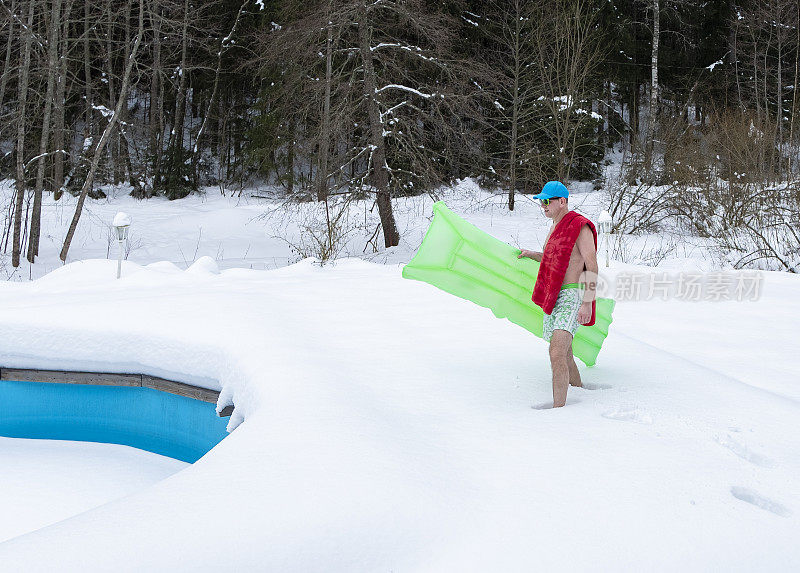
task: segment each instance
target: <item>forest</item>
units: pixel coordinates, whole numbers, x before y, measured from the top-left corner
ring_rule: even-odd
[[[13,265],[38,257],[43,195],[78,197],[60,257],[65,260],[86,199],[102,197],[104,185],[126,184],[135,198],[181,198],[212,186],[229,195],[259,182],[273,186],[290,201],[330,201],[332,210],[352,199],[372,198],[380,217],[380,235],[386,248],[397,245],[401,238],[392,209],[393,197],[430,192],[467,176],[505,196],[512,211],[519,194],[536,193],[547,180],[592,181],[607,191],[617,233],[657,232],[663,224],[718,241],[739,256],[737,267],[768,260],[773,268],[796,273],[800,248],[800,197],[797,90],[800,79],[800,4],[795,0],[441,0],[0,0],[0,179],[14,180],[14,197],[4,206],[6,225],[0,231],[0,250],[11,252]]]

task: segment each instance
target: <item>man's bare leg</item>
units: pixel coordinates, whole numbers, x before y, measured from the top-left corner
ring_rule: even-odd
[[[552,371],[553,397],[553,407],[555,408],[564,406],[566,402],[567,392],[570,380],[569,357],[571,354],[572,335],[566,330],[554,330],[551,338],[549,351]]]
[[[570,347],[570,351],[568,355],[569,379],[569,385],[577,387],[582,387],[582,382],[580,374],[578,368],[576,364]]]

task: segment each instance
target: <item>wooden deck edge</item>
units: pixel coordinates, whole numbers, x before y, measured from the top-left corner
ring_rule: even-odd
[[[137,387],[142,385],[142,376],[138,374],[128,374],[85,372],[75,372],[51,370],[9,368],[1,367],[0,372],[0,380],[55,383],[63,383],[120,386]]]
[[[215,404],[219,397],[219,392],[214,390],[144,374],[129,374],[49,370],[13,368],[0,367],[0,380],[28,382],[60,383],[67,384],[81,384],[148,388]],[[235,406],[229,405],[217,414],[221,417],[229,417],[232,413]]]
[[[148,375],[141,375],[141,383],[142,387],[155,389],[207,402],[216,403],[220,392],[212,390],[180,382],[173,381]]]

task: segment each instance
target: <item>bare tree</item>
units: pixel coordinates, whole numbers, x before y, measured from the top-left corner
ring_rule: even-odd
[[[264,48],[258,62],[262,74],[270,79],[269,124],[284,140],[282,149],[291,160],[289,168],[293,170],[295,161],[317,170],[315,185],[319,199],[330,181],[336,178],[339,188],[375,194],[385,246],[394,246],[400,241],[392,209],[392,193],[430,174],[435,164],[435,138],[445,143],[455,130],[464,131],[462,125],[448,125],[452,106],[459,99],[453,87],[460,65],[447,57],[455,30],[449,17],[417,0],[352,0],[336,3],[323,2],[294,4],[288,22],[276,27],[262,39]],[[308,146],[300,135],[310,128],[314,134]],[[328,143],[320,139],[327,133]]]
[[[52,106],[59,67],[57,62],[61,21],[61,0],[53,0],[51,7],[49,31],[47,45],[47,84],[40,140],[32,211],[28,244],[27,259],[30,263],[34,263],[36,254],[38,256],[41,221],[42,194],[44,186],[45,165],[47,157],[51,126],[51,118]]]
[[[487,21],[483,25],[497,51],[489,56],[490,69],[495,70],[496,74],[486,76],[483,81],[494,87],[495,99],[489,103],[492,107],[486,112],[497,119],[490,122],[492,135],[503,142],[499,147],[499,164],[508,187],[508,208],[513,211],[515,204],[515,193],[519,185],[520,173],[525,167],[526,159],[520,151],[529,129],[537,114],[535,102],[539,94],[537,76],[532,72],[535,68],[535,48],[533,44],[535,21],[535,0],[510,0],[493,2],[487,6]]]
[[[659,89],[658,78],[658,66],[660,34],[660,20],[661,12],[659,0],[650,0],[650,6],[652,13],[652,23],[651,66],[651,78],[650,95],[648,111],[648,127],[645,144],[645,166],[649,169],[651,165],[653,152],[654,142],[656,135],[656,116],[658,108]]]
[[[325,52],[325,69],[324,92],[322,102],[320,138],[318,144],[318,150],[316,192],[317,200],[322,201],[327,200],[329,189],[329,154],[331,143],[331,100],[333,77],[333,47],[334,41],[333,37],[334,29],[329,17],[326,29]],[[330,14],[332,9],[332,0],[328,0],[327,13]],[[328,228],[331,228],[329,213],[326,209],[326,217]],[[328,235],[332,242],[332,234],[329,230]]]
[[[149,92],[149,155],[151,159],[150,163],[152,167],[151,176],[154,183],[161,178],[162,140],[165,127],[164,118],[164,73],[162,63],[162,23],[161,0],[147,0],[148,16],[152,29],[152,53],[151,80]],[[142,190],[141,195],[133,195],[139,198],[144,198],[150,195],[147,190]]]
[[[183,194],[181,190],[185,185],[183,178],[184,151],[183,147],[184,139],[184,125],[187,93],[188,65],[188,45],[189,37],[188,33],[190,14],[190,0],[184,0],[182,12],[180,62],[177,69],[178,77],[178,89],[175,99],[175,107],[172,130],[171,130],[167,147],[168,161],[165,177],[160,180],[159,186],[163,188],[169,197],[175,198]]]
[[[542,149],[534,147],[528,151],[542,166],[554,155],[556,160],[552,168],[559,180],[567,180],[578,152],[578,138],[582,128],[593,121],[594,117],[588,101],[593,77],[601,60],[602,53],[595,25],[595,16],[586,0],[555,0],[538,3],[532,16],[536,22],[533,37],[536,64],[535,73],[538,78],[542,111],[536,126],[548,145]]]
[[[12,0],[10,6],[2,5],[7,16],[4,20],[8,24],[8,29],[3,69],[0,75],[0,119],[4,120],[0,122],[0,140],[2,140],[6,123],[2,116],[2,107],[5,101],[6,88],[13,71],[11,63],[12,59],[12,51],[16,36],[14,32],[16,25],[16,0]]]
[[[800,14],[798,14],[798,18],[794,26],[796,34],[794,38],[794,75],[792,89],[792,99],[790,121],[790,128],[788,141],[790,146],[795,145],[795,121],[798,111],[798,99],[797,92],[800,87]],[[787,172],[791,178],[793,175],[793,167],[796,154],[790,151],[787,158]]]
[[[739,57],[742,61],[741,99],[743,108],[755,109],[754,129],[761,135],[769,138],[772,145],[758,147],[763,154],[760,168],[769,182],[781,179],[784,164],[783,155],[789,152],[784,145],[786,138],[783,125],[790,120],[788,140],[792,140],[794,136],[793,121],[787,117],[785,94],[796,81],[796,58],[800,41],[797,30],[800,25],[797,0],[769,0],[768,2],[756,3],[737,9],[733,26],[734,39]],[[795,76],[789,84],[784,70],[787,58],[794,56]],[[796,104],[796,96],[792,95],[792,109]]]
[[[58,63],[56,73],[55,97],[53,103],[53,114],[54,118],[53,127],[53,174],[52,189],[58,198],[64,183],[64,164],[67,153],[65,149],[65,119],[66,108],[65,103],[68,65],[70,52],[70,47],[75,43],[68,37],[71,24],[70,16],[73,6],[73,0],[68,0],[63,12],[62,29],[60,34]]]
[[[378,208],[386,247],[394,246],[399,244],[399,235],[392,211],[388,185],[389,181],[384,132],[384,124],[377,98],[377,80],[373,62],[372,28],[369,22],[368,5],[366,1],[357,21],[358,28],[360,53],[363,65],[363,78],[364,100],[366,104],[369,123],[370,168],[372,175],[372,184],[376,191]]]
[[[25,140],[27,101],[31,62],[31,47],[33,39],[33,26],[36,0],[28,0],[28,13],[26,21],[22,27],[23,48],[20,53],[20,63],[18,75],[17,128],[16,149],[16,188],[14,206],[14,216],[12,246],[12,265],[17,268],[20,264],[21,244],[21,235],[23,212],[23,207],[26,191],[25,156]]]
[[[192,154],[193,171],[196,177],[198,172],[197,165],[199,163],[200,149],[200,144],[207,127],[209,119],[216,103],[219,89],[220,78],[222,70],[223,55],[232,43],[243,12],[249,0],[245,0],[239,9],[230,30],[225,37],[221,38],[219,47],[212,91],[203,121],[195,139]]]
[[[127,104],[127,93],[131,74],[144,31],[144,2],[139,2],[139,8],[138,29],[134,44],[126,63],[124,72],[115,110],[111,113],[106,126],[95,148],[90,168],[81,190],[73,217],[67,232],[60,254],[60,259],[65,262],[67,257],[68,251],[79,221],[84,203],[100,161],[104,148],[122,112],[122,107]]]

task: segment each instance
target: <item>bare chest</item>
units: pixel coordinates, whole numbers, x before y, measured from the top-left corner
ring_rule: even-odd
[[[578,282],[585,267],[585,261],[579,250],[576,242],[571,251],[569,260],[563,283],[565,284]],[[553,229],[552,226],[545,242],[545,250],[552,234]]]

